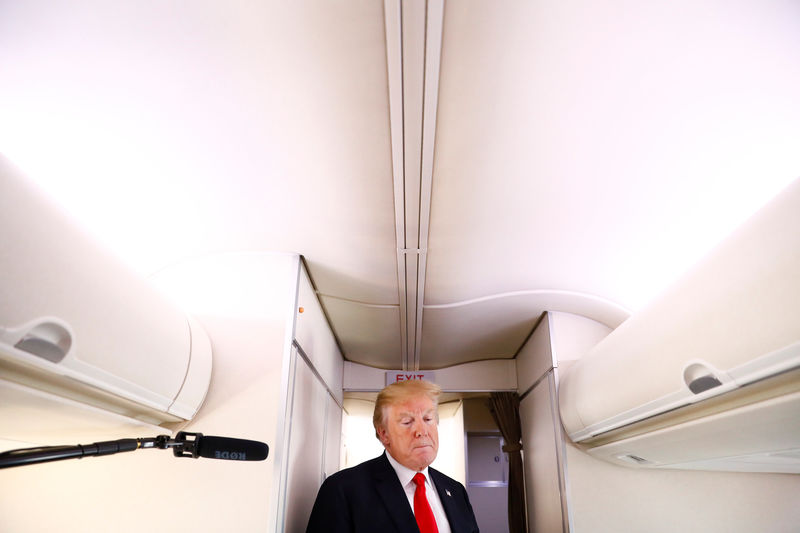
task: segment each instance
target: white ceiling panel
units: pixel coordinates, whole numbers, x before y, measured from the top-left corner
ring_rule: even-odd
[[[425,307],[422,332],[422,351],[425,356],[422,368],[439,368],[468,361],[514,357],[530,333],[544,311],[563,311],[589,317],[612,328],[619,326],[630,315],[626,310],[612,303],[585,295],[560,291],[545,291],[541,290],[510,293],[451,304],[431,305]]]
[[[404,358],[401,350],[399,306],[369,306],[340,299],[321,296],[321,301],[331,319],[334,331],[348,360],[370,366],[388,369],[402,369]]]
[[[464,362],[500,358],[513,358],[528,336],[541,315],[542,309],[531,301],[516,299],[510,302],[495,300],[484,301],[466,307],[426,310],[423,319],[422,352],[425,356],[421,369],[433,369],[446,367]]]
[[[730,231],[800,174],[800,4],[794,1],[692,0],[658,3],[624,0],[559,2],[548,0],[455,1],[423,0],[164,2],[74,0],[67,2],[0,2],[0,151],[40,184],[137,272],[147,275],[189,257],[228,251],[284,251],[302,253],[347,359],[377,366],[436,368],[476,358],[510,357],[521,336],[544,309],[579,313],[612,326],[643,307]]]
[[[800,172],[800,60],[800,5],[786,2],[544,2],[510,1],[506,2],[447,2],[445,16],[425,304],[441,304],[515,290],[560,289],[593,294],[637,310]]]
[[[61,3],[41,2],[3,3],[0,25],[0,150],[53,193],[85,224],[138,271],[147,274],[187,256],[217,251],[266,250],[300,252],[308,257],[320,290],[361,300],[390,303],[398,301],[383,11],[379,2],[97,2],[81,0]]]

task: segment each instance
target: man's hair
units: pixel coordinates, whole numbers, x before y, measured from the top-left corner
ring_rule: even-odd
[[[385,425],[385,416],[387,408],[394,404],[406,401],[419,396],[426,396],[433,402],[435,406],[438,406],[438,398],[441,393],[441,388],[437,385],[431,382],[423,380],[408,380],[394,383],[387,386],[378,394],[373,416],[373,425],[376,431],[376,437],[380,439],[377,430]]]

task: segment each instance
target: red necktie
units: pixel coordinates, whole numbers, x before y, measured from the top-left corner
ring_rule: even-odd
[[[434,516],[426,495],[425,482],[425,476],[421,473],[416,473],[413,480],[417,487],[414,496],[414,512],[417,523],[421,533],[439,533]]]

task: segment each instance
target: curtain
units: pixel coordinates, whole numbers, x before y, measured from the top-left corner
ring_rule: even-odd
[[[508,502],[508,524],[510,533],[526,533],[527,529],[524,490],[523,466],[522,461],[521,429],[519,411],[520,398],[516,392],[492,392],[488,403],[489,409],[504,439],[505,443],[502,450],[508,455],[509,463]]]

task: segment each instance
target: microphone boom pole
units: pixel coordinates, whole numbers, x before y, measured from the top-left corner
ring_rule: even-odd
[[[175,439],[167,435],[148,438],[130,438],[99,442],[87,445],[47,446],[12,450],[0,453],[0,469],[25,465],[91,456],[99,456],[132,451],[142,448],[172,449],[175,457],[203,457],[221,459],[247,461],[258,461],[267,459],[269,449],[267,444],[258,441],[212,436],[205,436],[201,433],[178,432]]]

